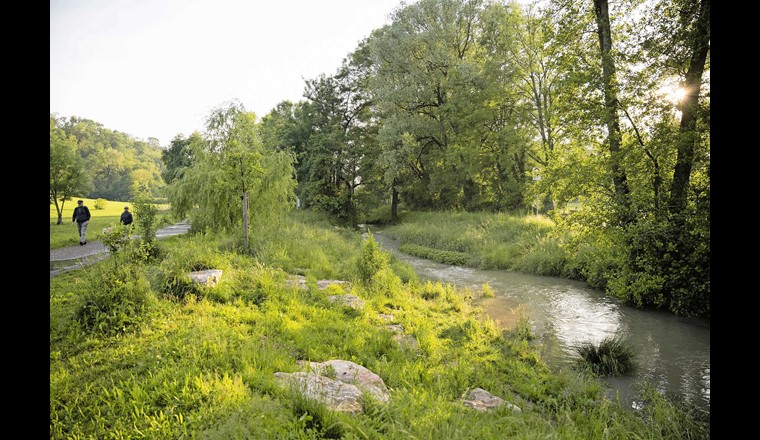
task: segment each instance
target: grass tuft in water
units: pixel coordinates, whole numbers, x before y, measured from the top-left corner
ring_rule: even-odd
[[[576,352],[582,357],[579,361],[580,366],[588,368],[595,374],[599,376],[615,376],[628,374],[635,369],[635,354],[632,348],[620,336],[606,338],[597,345],[590,343],[584,343],[575,347]]]

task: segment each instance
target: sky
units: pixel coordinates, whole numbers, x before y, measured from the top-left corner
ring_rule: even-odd
[[[232,100],[239,100],[246,109],[262,117],[282,101],[302,101],[305,80],[335,73],[343,61],[372,31],[390,22],[390,15],[402,0],[50,0],[50,112],[62,117],[75,116],[92,120],[111,130],[126,133],[144,141],[156,137],[165,148],[178,133],[187,136],[204,128],[204,120],[211,110]]]

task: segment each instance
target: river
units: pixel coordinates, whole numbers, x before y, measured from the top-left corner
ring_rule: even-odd
[[[494,298],[477,298],[476,302],[501,328],[510,328],[520,316],[527,316],[543,358],[555,370],[569,367],[577,357],[574,346],[587,342],[597,343],[607,337],[619,335],[634,349],[638,368],[629,376],[601,379],[607,386],[607,393],[612,399],[617,392],[624,406],[637,407],[635,384],[645,379],[664,394],[677,396],[710,412],[710,321],[679,317],[664,312],[640,310],[608,297],[602,292],[578,281],[499,270],[482,270],[442,264],[398,252],[398,243],[383,234],[381,228],[372,228],[373,236],[382,247],[413,266],[420,277],[478,291],[487,283],[495,294]]]

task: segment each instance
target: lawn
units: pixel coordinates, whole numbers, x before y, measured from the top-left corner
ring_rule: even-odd
[[[76,197],[65,202],[62,214],[62,224],[57,224],[58,217],[55,205],[50,204],[50,250],[64,247],[78,245],[79,239],[76,225],[71,221],[76,202],[81,199],[90,210],[91,218],[87,232],[88,241],[98,240],[104,228],[118,223],[125,206],[129,206],[134,214],[132,203],[120,201],[106,201],[102,209],[95,209],[95,199],[81,198]],[[159,216],[168,214],[170,208],[169,204],[159,204]]]

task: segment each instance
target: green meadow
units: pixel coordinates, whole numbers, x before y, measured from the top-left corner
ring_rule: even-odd
[[[153,257],[139,252],[140,240],[134,240],[106,260],[50,278],[50,439],[328,439],[686,439],[709,438],[709,423],[646,385],[641,385],[641,410],[624,409],[618,401],[605,398],[601,382],[586,371],[551,371],[540,357],[529,332],[500,328],[472,303],[482,292],[456,289],[450,285],[420,281],[412,269],[380,248],[371,236],[331,224],[325,217],[298,210],[283,220],[252,230],[250,252],[239,252],[240,237],[218,234],[193,234],[162,239]],[[303,371],[298,361],[324,361],[334,359],[350,360],[378,374],[389,388],[390,402],[382,403],[366,397],[359,416],[330,411],[323,403],[302,397],[296,389],[280,386],[273,373]],[[461,403],[464,392],[479,387],[519,407],[520,413],[505,407],[482,413]],[[191,283],[189,271],[214,268],[224,272],[215,288]],[[357,310],[330,302],[329,295],[357,295],[366,305]],[[398,342],[382,317],[389,315],[416,344]],[[325,279],[346,280],[351,284],[319,290],[316,281]],[[306,277],[305,290],[287,282],[294,274]],[[450,251],[472,254],[466,243],[458,243]]]
[[[130,211],[134,212],[133,205],[129,202],[103,200],[96,205],[96,200],[82,197],[75,197],[64,202],[62,214],[62,224],[57,224],[58,216],[55,205],[50,204],[50,250],[80,244],[76,224],[72,224],[72,216],[77,200],[83,200],[85,205],[90,209],[91,217],[87,232],[88,241],[98,240],[102,234],[103,229],[119,223],[120,216],[126,206],[130,206]],[[159,208],[159,215],[168,219],[169,211],[169,205],[161,204]]]

